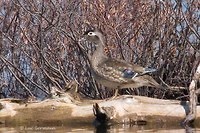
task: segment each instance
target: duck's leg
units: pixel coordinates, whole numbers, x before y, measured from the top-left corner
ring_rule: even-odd
[[[115,92],[111,99],[114,99],[118,96],[119,88],[117,88],[116,87]]]
[[[115,91],[115,92],[114,96],[117,97],[118,95],[119,90],[118,87]]]

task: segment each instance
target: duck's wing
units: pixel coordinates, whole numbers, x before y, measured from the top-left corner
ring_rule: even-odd
[[[98,74],[100,76],[107,80],[109,80],[120,83],[124,83],[129,82],[133,78],[139,74],[137,73],[141,73],[144,71],[140,70],[145,68],[142,68],[142,66],[139,70],[139,68],[137,70],[133,70],[132,65],[129,64],[123,61],[119,60],[111,59],[112,58],[108,58],[102,62],[97,66],[96,71]]]
[[[112,59],[113,58],[108,58],[102,62],[97,66],[98,72],[99,74],[108,79],[115,80],[118,82],[127,82],[131,80],[135,77],[141,75],[151,72],[155,70],[147,69],[145,68],[135,64],[131,64],[126,62],[127,61]]]

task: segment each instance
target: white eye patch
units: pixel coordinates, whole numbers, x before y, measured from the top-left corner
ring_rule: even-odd
[[[93,32],[89,32],[88,35],[90,36],[94,36],[97,35]]]

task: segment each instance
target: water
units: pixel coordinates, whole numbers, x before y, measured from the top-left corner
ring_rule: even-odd
[[[172,126],[169,127],[165,126],[161,126],[159,127],[158,125],[154,127],[155,126],[148,126],[148,124],[144,126],[131,125],[123,124],[119,124],[107,126],[103,126],[95,127],[93,125],[87,124],[89,125],[74,125],[66,126],[68,125],[52,126],[12,126],[14,127],[9,126],[5,126],[1,125],[0,128],[0,133],[23,133],[23,132],[28,133],[71,133],[135,133],[133,132],[142,133],[190,133],[194,132],[196,133],[200,133],[200,128],[188,128],[184,129],[183,127],[179,126],[172,127]]]

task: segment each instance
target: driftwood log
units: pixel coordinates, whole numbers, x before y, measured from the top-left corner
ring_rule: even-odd
[[[85,123],[91,123],[93,122],[97,124],[103,122],[135,124],[160,123],[166,123],[174,125],[174,124],[179,125],[189,112],[189,106],[187,102],[174,101],[170,100],[164,100],[158,99],[139,96],[134,96],[126,95],[120,96],[115,99],[111,100],[78,100],[71,95],[66,93],[64,97],[52,99],[48,99],[43,101],[37,102],[23,103],[23,101],[15,99],[1,99],[0,102],[0,123],[7,125],[22,125],[45,124],[58,123],[62,124]],[[196,116],[196,123],[200,123],[199,119],[200,117],[200,107],[197,105]]]

